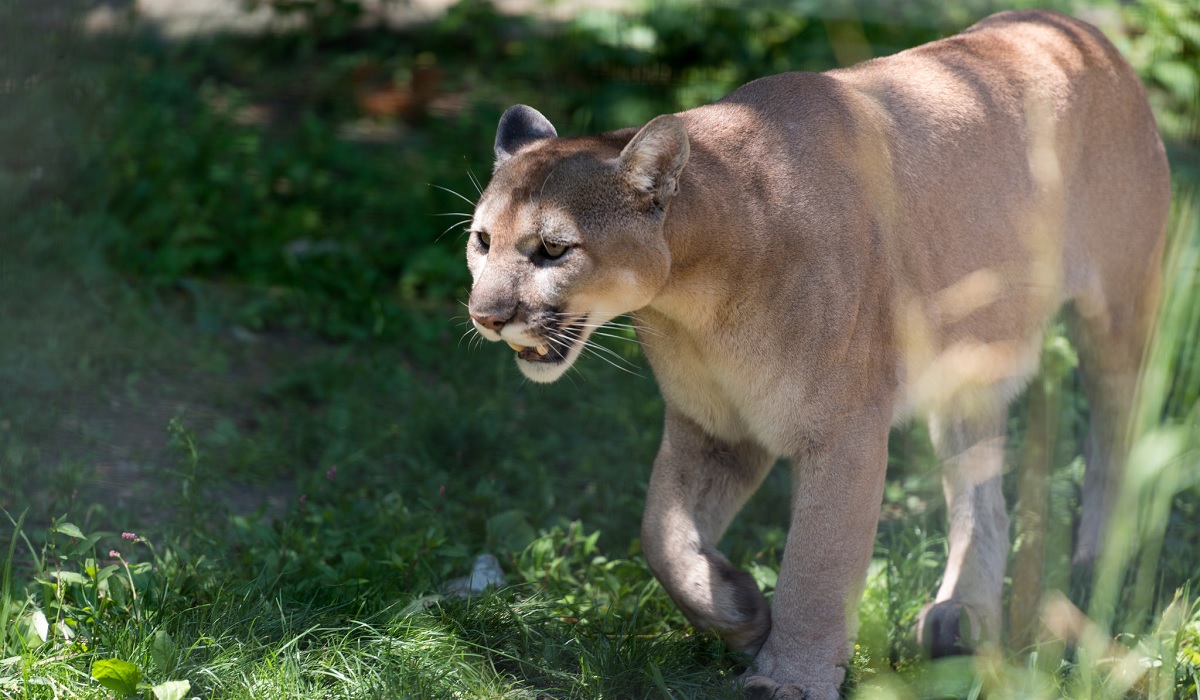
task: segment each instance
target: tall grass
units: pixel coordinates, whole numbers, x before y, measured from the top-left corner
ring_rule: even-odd
[[[1145,621],[1158,578],[1157,570],[1175,495],[1200,483],[1200,405],[1196,401],[1200,383],[1200,212],[1194,189],[1178,197],[1165,268],[1160,317],[1143,374],[1131,429],[1134,434],[1116,518],[1106,550],[1099,567],[1093,614],[1122,626],[1135,626]],[[1132,596],[1121,604],[1121,573],[1131,565],[1134,569]]]
[[[1099,563],[1091,610],[1093,619],[1104,628],[1128,634],[1149,633],[1163,645],[1156,664],[1146,673],[1151,697],[1171,697],[1175,689],[1174,678],[1179,671],[1176,655],[1180,632],[1196,618],[1196,591],[1187,586],[1173,600],[1162,585],[1170,580],[1161,569],[1173,505],[1180,494],[1200,484],[1200,322],[1200,200],[1193,188],[1177,196],[1166,261],[1160,316],[1138,394],[1129,459],[1108,544]],[[1100,646],[1098,635],[1080,647],[1081,658],[1102,659],[1112,656],[1110,651]],[[1195,684],[1196,662],[1190,656],[1183,671]],[[1087,687],[1107,687],[1084,674]],[[1123,691],[1119,684],[1106,695],[1118,698]],[[1164,595],[1171,605],[1162,609]]]

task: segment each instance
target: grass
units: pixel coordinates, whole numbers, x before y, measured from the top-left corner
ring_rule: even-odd
[[[609,343],[630,368],[585,359],[566,381],[547,387],[526,384],[506,355],[462,340],[466,273],[455,218],[488,168],[493,124],[509,102],[532,101],[573,133],[620,126],[711,99],[755,75],[786,69],[821,69],[862,53],[883,54],[957,29],[995,5],[861,4],[857,23],[824,4],[808,15],[766,4],[748,9],[663,3],[628,18],[590,12],[557,27],[464,1],[432,25],[408,32],[327,31],[172,42],[140,35],[81,36],[9,5],[1,7],[0,91],[18,104],[0,116],[0,506],[10,517],[0,521],[0,697],[572,697],[736,697],[730,682],[746,664],[709,636],[695,634],[654,580],[639,552],[638,521],[663,412],[652,378],[632,340]],[[1200,664],[1197,456],[1200,216],[1184,79],[1173,66],[1194,44],[1169,40],[1173,16],[1159,11],[1130,47],[1168,120],[1178,189],[1166,305],[1143,403],[1146,409],[1131,493],[1144,516],[1124,523],[1088,609],[1094,622],[1070,650],[1051,632],[1008,654],[929,663],[910,639],[915,616],[937,585],[945,554],[939,487],[928,440],[916,427],[893,434],[886,500],[848,692],[856,697],[1195,697]],[[1044,458],[1051,474],[1045,588],[1065,588],[1085,413],[1066,340],[1050,334],[1044,374],[1012,414],[1009,464]],[[732,527],[722,546],[771,593],[786,530],[787,470],[777,469]],[[445,593],[484,552],[497,555],[507,578],[502,588],[465,600]],[[422,80],[434,80],[436,97],[413,105]],[[1005,482],[1011,503],[1019,491],[1015,473]]]

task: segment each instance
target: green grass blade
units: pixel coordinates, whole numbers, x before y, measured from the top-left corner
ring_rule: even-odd
[[[11,595],[16,543],[26,517],[28,510],[27,508],[14,522],[9,512],[5,511],[5,515],[14,523],[14,529],[0,575],[0,650],[7,654],[10,623],[14,607]]]

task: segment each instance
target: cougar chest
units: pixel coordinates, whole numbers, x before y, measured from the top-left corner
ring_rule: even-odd
[[[732,443],[752,441],[779,455],[790,454],[796,426],[804,418],[796,413],[797,402],[790,400],[789,377],[781,375],[775,363],[766,361],[759,348],[739,346],[734,337],[703,338],[687,333],[646,334],[643,346],[666,402],[670,408],[688,417],[713,437]]]

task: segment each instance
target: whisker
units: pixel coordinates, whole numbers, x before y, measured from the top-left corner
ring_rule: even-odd
[[[471,170],[467,167],[467,174],[469,178],[476,190],[477,190],[478,194],[482,195],[482,187],[480,182],[473,174]]]
[[[602,352],[607,354],[631,367],[637,368],[638,366],[628,359],[611,349],[604,346],[588,341],[584,341],[583,346],[592,350]]]
[[[603,329],[611,332],[622,331],[633,331],[638,330],[634,327],[617,324],[574,324],[579,327],[593,329]]]
[[[622,322],[618,319],[632,319],[625,322],[632,322],[633,317],[629,314],[633,312],[613,312],[602,310],[593,310],[586,313],[589,315],[602,315],[611,317],[608,322]],[[585,315],[578,312],[564,311],[557,311],[553,314],[558,317],[577,317]]]
[[[555,173],[556,167],[547,173],[546,177],[541,185],[539,192],[539,196],[543,196],[545,188],[551,178]],[[532,197],[532,191],[530,194],[530,202],[534,198]]]
[[[659,334],[638,332],[637,338],[628,334],[636,331],[636,329],[619,328],[615,329],[610,329],[603,327],[595,329],[591,330],[592,335],[620,340],[633,343],[648,343],[652,340],[661,337]]]
[[[638,340],[621,335],[607,333],[600,331],[593,331],[591,334],[592,337],[600,337],[623,341],[636,345],[640,342]]]
[[[627,328],[603,326],[590,326],[592,334],[632,341],[636,339],[626,334],[634,329]]]
[[[444,191],[454,195],[465,201],[474,208],[476,203],[465,196],[452,189],[439,185],[431,183],[426,183],[430,186]]]
[[[664,332],[643,323],[640,323],[636,321],[630,321],[626,327],[627,327],[635,331],[640,335],[659,337],[663,336]]]
[[[661,336],[662,332],[644,325],[640,325],[635,322],[624,322],[616,320],[622,316],[617,317],[602,324],[597,324],[577,322],[572,324],[587,328],[601,328],[605,326],[611,326],[614,328],[621,328],[636,331],[643,334],[653,336]],[[558,318],[572,318],[574,314],[563,312],[557,312]]]
[[[547,338],[548,342],[558,346],[564,350],[569,350],[574,341],[569,339],[565,339],[558,337],[555,333],[551,333]]]
[[[463,227],[471,223],[470,219],[463,221],[455,222],[445,229],[436,237],[435,241],[439,240],[447,233],[457,227]]]
[[[605,362],[613,367],[630,374],[639,377],[643,377],[640,373],[620,365],[606,357],[594,351],[599,346],[595,346],[585,343],[581,348],[581,352],[591,351],[587,354]],[[621,356],[613,354],[618,358]],[[625,358],[619,358],[623,360]]]
[[[575,322],[571,325],[577,325],[581,327],[597,328],[606,326],[621,327],[632,327],[628,325],[614,320],[601,323],[593,323]]]
[[[585,352],[623,370],[640,377],[641,375],[624,367],[621,367],[604,355],[608,355],[620,362],[625,364],[632,368],[641,368],[614,351],[601,345],[593,343],[586,339],[577,339],[580,345],[581,353]],[[569,349],[571,343],[565,343],[553,334],[549,338],[550,341],[565,349]]]

